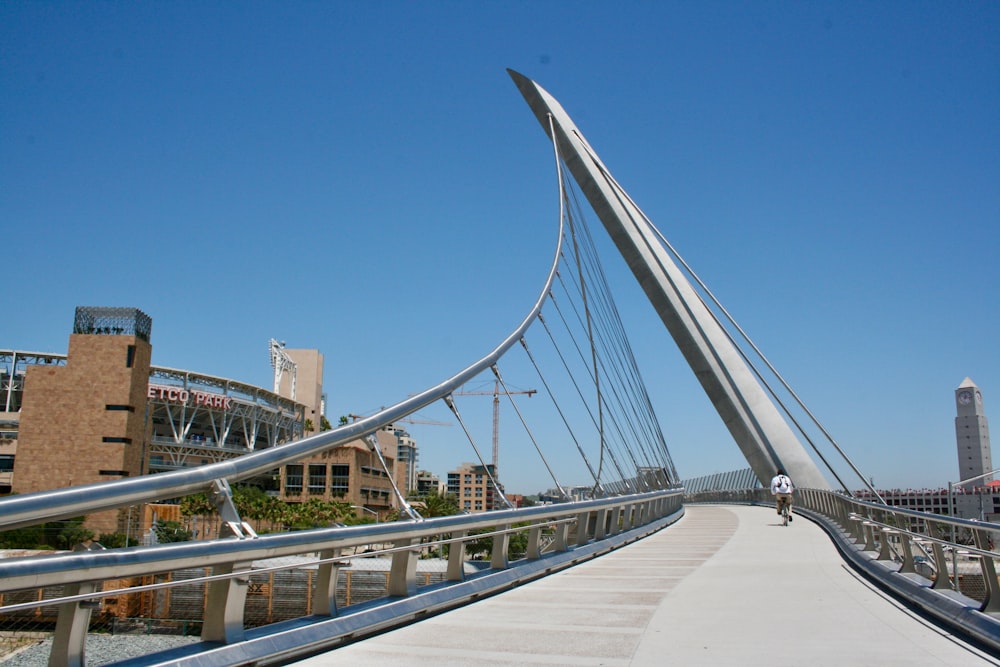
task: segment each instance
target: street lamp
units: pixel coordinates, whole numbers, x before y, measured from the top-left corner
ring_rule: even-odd
[[[363,510],[361,511],[367,512],[373,515],[376,523],[379,523],[379,516],[378,512],[367,507],[355,505],[351,505],[351,508],[356,509]]]

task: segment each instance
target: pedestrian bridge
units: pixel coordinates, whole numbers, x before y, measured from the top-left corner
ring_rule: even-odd
[[[451,517],[124,550],[110,550],[0,561],[0,580],[5,590],[35,591],[27,598],[7,595],[0,610],[15,636],[36,637],[46,612],[56,614],[53,636],[15,653],[8,665],[109,664],[86,659],[114,628],[94,628],[91,615],[102,600],[149,594],[155,607],[171,608],[170,592],[193,588],[204,595],[204,615],[190,625],[195,634],[181,637],[166,617],[144,632],[129,628],[113,636],[112,664],[213,666],[290,664],[499,665],[653,665],[665,660],[697,664],[799,664],[803,658],[822,665],[862,659],[869,664],[959,665],[1000,664],[1000,620],[994,552],[942,539],[951,526],[970,533],[972,543],[983,543],[994,531],[971,522],[882,507],[825,491],[801,491],[795,522],[785,528],[759,489],[708,495],[682,506],[679,493],[654,493],[468,516]],[[351,586],[343,571],[375,550],[390,556],[384,595],[370,601],[338,607],[338,595]],[[489,566],[477,571],[463,568],[464,544],[484,536],[494,546]],[[449,544],[445,575],[433,583],[419,576],[420,556]],[[282,597],[283,573],[309,571],[308,604]],[[285,606],[286,618],[265,621],[251,591],[271,589],[269,608]],[[527,537],[523,557],[511,560],[505,548],[518,533]],[[154,632],[167,632],[169,648],[147,643]],[[288,563],[294,553],[309,561]]]
[[[770,508],[717,504],[689,506],[679,522],[630,546],[536,582],[399,629],[294,664],[308,667],[331,664],[436,666],[447,665],[599,665],[607,667],[648,666],[668,664],[703,665],[901,664],[912,665],[991,665],[998,661],[950,630],[935,625],[849,567],[823,528],[803,517],[786,530]]]
[[[0,558],[0,627],[9,665],[81,665],[90,664],[219,666],[342,662],[356,664],[645,665],[666,660],[696,664],[840,664],[844,659],[875,664],[988,664],[1000,651],[994,526],[869,503],[853,497],[844,475],[851,474],[878,497],[860,471],[610,174],[558,103],[533,81],[511,75],[552,142],[559,194],[558,237],[548,275],[525,317],[494,349],[444,380],[368,417],[325,432],[195,468],[0,498],[0,531],[102,512],[128,517],[137,506],[203,493],[212,501],[225,538],[109,549],[94,544],[76,551]],[[447,405],[469,442],[455,460],[476,459],[490,484],[491,512],[423,517],[406,492],[394,486],[399,521],[347,526],[320,520],[311,530],[267,532],[234,502],[231,487],[340,447],[367,443],[378,475],[395,481],[394,463],[372,434],[439,401]],[[684,488],[642,379],[643,362],[634,357],[580,202],[589,201],[746,459],[753,483],[696,493]],[[505,446],[501,466],[494,418],[492,458],[483,455],[481,431],[460,400],[463,385],[485,376],[507,400],[522,429]],[[528,467],[546,471],[557,499],[553,504],[516,508],[504,491],[504,470]],[[777,525],[761,485],[780,466],[796,481],[798,518],[789,528]],[[529,403],[516,400],[505,379],[530,373],[544,389]]]

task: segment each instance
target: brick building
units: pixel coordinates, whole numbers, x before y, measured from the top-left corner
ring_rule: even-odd
[[[316,350],[286,350],[299,368],[298,400],[287,383],[272,391],[230,379],[152,365],[151,318],[136,308],[77,308],[67,355],[0,350],[0,493],[30,493],[214,463],[301,438],[307,418],[317,427],[325,420],[322,384],[323,356]],[[309,460],[261,476],[253,483],[289,502],[304,502],[312,498],[348,502],[381,517],[398,505],[392,485],[378,457],[365,442],[357,441]],[[88,515],[86,526],[98,532],[146,533],[150,513],[140,506]],[[406,476],[396,465],[398,436],[392,428],[376,434],[383,460],[405,493]]]
[[[287,502],[306,502],[313,499],[351,503],[361,513],[366,512],[381,519],[399,506],[392,484],[405,493],[406,472],[403,466],[396,464],[397,435],[389,425],[374,434],[388,472],[383,467],[380,458],[365,440],[354,440],[340,447],[286,466],[281,470],[279,498]]]

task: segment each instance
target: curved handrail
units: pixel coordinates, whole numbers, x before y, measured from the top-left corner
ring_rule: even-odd
[[[547,278],[533,306],[518,326],[488,354],[442,382],[372,415],[328,431],[236,458],[195,468],[6,497],[0,500],[0,529],[5,530],[160,499],[173,498],[209,489],[215,480],[222,479],[237,481],[252,477],[361,438],[409,415],[446,396],[496,363],[525,333],[538,316],[556,277],[564,238],[564,222],[560,214],[556,248]]]

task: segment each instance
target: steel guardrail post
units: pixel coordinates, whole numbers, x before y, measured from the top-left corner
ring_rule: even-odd
[[[894,529],[882,527],[880,530],[880,537],[879,552],[876,560],[885,561],[892,561],[894,555],[891,546],[891,536],[896,532]]]
[[[90,600],[74,600],[59,605],[55,632],[49,658],[49,665],[64,665],[68,667],[83,667],[85,663],[85,649],[87,633],[94,602]],[[98,582],[79,582],[65,585],[63,593],[68,596],[91,593],[96,591]]]
[[[609,535],[617,535],[621,530],[623,518],[622,507],[619,505],[615,505],[609,512],[610,516],[609,520],[610,526],[609,531]]]
[[[902,560],[901,566],[897,573],[903,574],[916,572],[912,551],[912,539],[908,532],[904,530],[899,532],[900,545]]]
[[[556,524],[553,536],[553,547],[556,552],[565,552],[569,550],[570,525],[565,521],[561,521]]]
[[[933,522],[928,521],[926,524],[928,535],[932,540],[932,550],[934,555],[935,577],[931,588],[938,589],[952,588],[952,583],[949,574],[947,559],[944,549],[940,541],[942,534]],[[951,576],[957,577],[957,572],[953,572]]]
[[[508,551],[510,539],[510,533],[506,531],[511,529],[511,524],[505,524],[497,527],[501,532],[493,536],[492,543],[492,549],[490,567],[495,570],[504,570],[509,568],[509,564]]]
[[[416,569],[419,552],[414,548],[418,542],[412,538],[393,541],[393,547],[397,550],[392,553],[388,586],[388,592],[389,596],[406,597],[415,594],[417,586]]]
[[[857,521],[850,522],[849,531],[855,543],[860,542],[864,539],[861,522]],[[868,516],[859,512],[860,508],[856,507],[851,511],[861,517]]]
[[[452,539],[458,539],[459,541],[449,542],[449,548],[447,570],[446,577],[448,581],[461,581],[465,580],[464,563],[465,539],[468,535],[468,530],[458,530],[451,533]]]
[[[606,509],[601,509],[596,512],[596,516],[594,538],[598,540],[604,539],[608,533],[607,527],[609,511]]]
[[[864,551],[875,551],[879,548],[876,545],[876,526],[869,521],[862,519],[864,527],[865,541]]]
[[[313,611],[316,615],[333,617],[337,615],[336,598],[336,591],[340,567],[349,564],[348,562],[333,560],[340,557],[340,549],[322,550],[319,555],[322,561],[319,565],[315,587],[315,597],[313,605]]]
[[[988,555],[978,554],[985,585],[985,598],[980,609],[983,613],[1000,613],[1000,596],[998,596],[998,582],[996,569],[993,557]],[[973,532],[974,541],[977,548],[984,551],[992,551],[988,530],[981,528],[975,528]]]
[[[575,528],[575,535],[573,535],[575,545],[580,546],[585,545],[588,541],[588,532],[590,512],[578,513]]]
[[[528,531],[528,538],[526,552],[526,558],[530,560],[536,560],[541,557],[541,540],[543,524],[535,522],[530,527]]]
[[[202,635],[203,641],[213,641],[228,644],[242,641],[245,637],[244,614],[251,564],[250,562],[231,562],[217,564],[212,569],[212,575],[237,575],[209,582],[206,592],[206,602]]]

